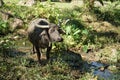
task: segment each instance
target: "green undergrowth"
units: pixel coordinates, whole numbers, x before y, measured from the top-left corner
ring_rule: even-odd
[[[117,2],[109,3],[107,3],[109,4],[105,6],[100,8],[94,9],[94,11],[93,11],[96,15],[96,17],[100,20],[107,21],[114,25],[119,26],[120,24],[120,18],[119,20],[120,16],[120,5],[119,1],[115,1]]]
[[[97,55],[99,61],[104,62],[110,65],[111,69],[115,75],[116,78],[119,74],[119,58],[120,50],[119,45],[120,41],[119,24],[119,6],[117,2],[112,4],[107,5],[106,7],[96,8],[89,14],[85,13],[83,7],[76,7],[69,9],[63,8],[59,8],[55,7],[54,3],[46,2],[48,3],[43,4],[39,2],[37,4],[32,6],[33,7],[21,6],[17,5],[14,3],[9,4],[5,4],[0,10],[11,12],[13,16],[21,19],[24,21],[23,29],[25,29],[25,31],[28,26],[28,23],[32,20],[36,18],[46,18],[51,22],[58,24],[59,22],[57,21],[60,21],[61,29],[65,30],[66,34],[61,36],[65,39],[62,43],[54,43],[52,49],[50,56],[50,60],[48,62],[46,59],[42,59],[42,65],[38,65],[36,58],[32,58],[30,57],[35,55],[31,54],[32,45],[28,41],[27,36],[22,36],[14,32],[14,33],[9,31],[9,23],[8,25],[9,20],[5,21],[1,20],[0,23],[0,80],[54,80],[89,80],[87,79],[93,80],[97,80],[97,77],[94,76],[89,68],[89,61],[84,60],[85,55],[90,58],[93,59],[88,55],[94,55],[95,60]],[[85,22],[82,18],[81,16],[85,14],[90,15],[94,15],[95,16],[97,20],[92,22]],[[106,21],[111,24],[111,28],[105,25],[103,25],[103,22]],[[91,24],[97,22],[98,25],[93,26],[93,24],[91,27]],[[102,29],[105,28],[105,30]],[[45,54],[42,55],[45,56]],[[115,66],[118,65],[118,67]],[[84,55],[81,54],[83,53]]]

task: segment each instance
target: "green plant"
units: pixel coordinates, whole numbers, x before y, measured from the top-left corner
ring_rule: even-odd
[[[98,20],[102,20],[107,21],[113,24],[114,25],[119,25],[120,23],[120,9],[119,5],[120,5],[119,1],[115,1],[117,2],[113,2],[112,5],[110,2],[107,6],[106,4],[106,7],[96,8],[94,8],[94,13],[95,13]],[[113,19],[114,19],[114,20],[113,21]]]
[[[78,43],[80,39],[80,35],[79,35],[81,31],[80,29],[75,27],[75,25],[67,25],[69,26],[65,26],[64,29],[66,33],[65,39],[66,43],[66,44],[73,45],[77,44]]]
[[[2,21],[1,19],[0,24],[0,34],[7,34],[9,31],[9,26],[8,22]]]
[[[0,55],[3,56],[7,56],[11,54],[10,50],[11,52],[11,49],[15,48],[13,47],[14,43],[15,42],[13,42],[7,38],[6,37],[4,38],[0,38],[0,50],[1,48],[0,52],[1,54]]]
[[[83,1],[85,6],[86,10],[92,11],[94,9],[94,5],[95,1],[97,1],[101,4],[104,5],[104,0],[85,0]],[[109,0],[107,1],[113,2],[115,0]]]

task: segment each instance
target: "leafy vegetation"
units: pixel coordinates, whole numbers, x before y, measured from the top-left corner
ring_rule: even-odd
[[[6,21],[2,20],[2,18],[0,18],[0,68],[0,80],[14,80],[18,79],[23,80],[57,80],[88,80],[88,79],[92,80],[96,80],[99,78],[93,75],[93,71],[89,67],[91,62],[96,61],[109,65],[108,69],[112,72],[113,76],[113,80],[118,80],[120,79],[119,75],[119,71],[120,67],[119,68],[120,56],[120,31],[119,33],[120,27],[120,4],[116,1],[112,3],[108,3],[106,6],[96,7],[90,12],[89,13],[84,10],[83,6],[76,6],[70,9],[69,8],[72,4],[73,3],[67,3],[67,4],[68,8],[60,8],[56,7],[57,4],[64,4],[65,6],[65,3],[52,2],[49,1],[45,2],[39,2],[38,3],[30,7],[26,6],[15,5],[19,1],[17,0],[11,0],[9,5],[7,0],[5,0],[5,5],[0,8],[0,10],[5,10],[3,11],[9,12],[10,11],[13,16],[21,19],[24,23],[22,31],[23,30],[27,31],[26,30],[30,21],[36,18],[46,18],[51,22],[58,24],[60,20],[60,22],[61,28],[65,30],[66,34],[64,36],[63,34],[64,42],[62,43],[54,43],[52,49],[50,56],[50,60],[48,61],[44,58],[45,54],[43,53],[42,61],[42,65],[40,66],[38,65],[37,60],[36,54],[31,54],[31,50],[32,46],[28,41],[26,36],[28,36],[22,32],[19,32],[19,30],[17,30],[12,33],[10,31],[10,26],[9,22],[13,18],[11,18]],[[22,35],[20,34],[23,33]]]
[[[117,1],[111,4],[112,3],[110,3],[105,7],[99,9],[95,9],[95,11],[94,11],[97,15],[98,19],[106,21],[108,21],[114,25],[120,25],[120,21],[119,18],[120,14],[120,10],[119,7],[120,9],[119,2],[120,1]],[[114,20],[113,21],[113,19],[114,19]]]
[[[1,27],[0,25],[0,34],[7,34],[10,30],[9,31],[9,26],[8,22],[2,21],[1,19],[0,23]]]

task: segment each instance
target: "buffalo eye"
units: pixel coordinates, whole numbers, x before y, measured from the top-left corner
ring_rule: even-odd
[[[46,36],[46,34],[41,35],[44,36]]]

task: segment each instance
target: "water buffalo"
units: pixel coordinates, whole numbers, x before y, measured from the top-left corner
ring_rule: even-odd
[[[33,47],[33,52],[34,50],[34,46],[37,52],[37,55],[39,63],[41,63],[41,59],[40,61],[41,55],[41,49],[43,49],[47,48],[46,55],[47,59],[49,59],[49,54],[52,46],[52,42],[62,42],[63,40],[63,38],[59,35],[65,32],[61,29],[60,28],[59,26],[53,23],[49,23],[46,19],[44,19],[38,18],[40,19],[36,19],[30,22],[27,32],[28,32],[28,38],[31,43],[32,43]]]

